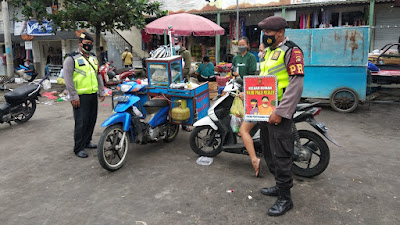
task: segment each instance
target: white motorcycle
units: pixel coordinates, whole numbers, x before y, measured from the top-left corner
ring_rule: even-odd
[[[230,109],[237,92],[242,90],[243,81],[240,79],[232,79],[226,83],[224,90],[225,94],[217,99],[215,103],[209,108],[207,116],[196,122],[190,136],[190,145],[193,151],[200,156],[214,157],[223,151],[230,153],[244,154],[248,154],[246,149],[243,143],[238,143],[238,136],[233,131],[230,125]],[[319,103],[312,104],[298,104],[296,111],[293,118],[294,123],[292,127],[294,139],[294,148],[292,172],[297,175],[305,177],[313,177],[319,175],[327,168],[330,158],[330,151],[324,139],[315,132],[307,130],[297,130],[295,123],[303,122],[307,122],[321,134],[335,145],[340,146],[337,142],[330,137],[327,133],[328,129],[323,123],[316,121],[314,117],[320,113],[321,108],[314,106]],[[249,132],[253,139],[255,149],[258,156],[262,155],[262,150],[260,142],[260,132],[258,124]]]

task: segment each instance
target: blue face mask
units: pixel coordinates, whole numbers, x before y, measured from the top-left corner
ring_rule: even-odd
[[[180,45],[175,45],[174,47],[176,51],[179,51],[180,49]]]

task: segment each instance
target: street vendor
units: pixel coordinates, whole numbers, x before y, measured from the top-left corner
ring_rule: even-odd
[[[278,196],[277,200],[268,211],[268,215],[277,216],[284,214],[293,207],[290,190],[293,186],[292,169],[292,159],[294,148],[294,142],[292,132],[292,117],[303,92],[304,67],[304,63],[302,50],[285,36],[285,29],[287,26],[287,22],[284,18],[277,16],[271,16],[261,21],[258,25],[264,31],[263,42],[266,48],[264,59],[260,66],[261,71],[260,76],[265,75],[272,75],[276,76],[278,87],[278,105],[269,118],[268,123],[261,122],[261,144],[266,162],[270,171],[275,176],[276,186],[261,189],[261,193],[268,196]]]
[[[257,61],[256,56],[248,52],[249,48],[250,50],[250,43],[248,38],[246,37],[242,37],[238,42],[238,44],[239,54],[234,57],[232,63],[232,74],[235,76],[240,76],[243,80],[243,76],[250,75],[254,75],[257,69]]]
[[[209,57],[207,56],[206,55],[203,59],[203,63],[200,64],[195,74],[197,75],[197,78],[199,82],[212,81],[216,81],[215,73],[214,70],[214,66],[210,61]]]
[[[189,76],[191,64],[191,53],[183,46],[182,37],[178,36],[174,38],[175,45],[175,49],[178,54],[181,55],[184,63],[183,72],[183,78],[186,78],[189,82]]]
[[[191,54],[183,45],[182,37],[176,36],[178,37],[174,37],[175,49],[178,54],[182,56],[183,62],[184,62],[183,71],[182,77],[187,79],[188,82],[190,77],[189,75],[191,64]],[[192,126],[182,125],[182,129],[188,132],[191,132],[192,130]]]

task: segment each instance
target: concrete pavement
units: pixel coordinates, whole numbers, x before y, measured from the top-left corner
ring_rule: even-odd
[[[399,178],[400,108],[398,104],[379,104],[363,105],[352,114],[340,114],[325,106],[317,118],[330,128],[329,133],[344,147],[340,148],[328,143],[331,150],[331,161],[326,171],[319,176],[311,179],[296,177],[292,191],[294,208],[282,217],[268,217],[267,210],[276,200],[272,197],[262,196],[259,192],[260,188],[274,185],[273,176],[264,169],[262,178],[256,178],[248,156],[221,153],[210,166],[201,166],[196,164],[197,155],[191,151],[188,141],[189,134],[181,130],[176,140],[170,144],[162,143],[143,145],[131,145],[126,164],[118,171],[111,173],[100,167],[95,150],[88,150],[89,158],[81,159],[73,155],[73,120],[71,106],[67,101],[50,105],[40,104],[31,120],[24,124],[0,124],[0,225],[63,224],[141,224],[153,225],[172,224],[374,224],[400,224],[400,183]],[[103,130],[99,125],[111,114],[110,97],[104,103],[99,103],[99,114],[93,141],[97,142]],[[312,129],[307,123],[299,128]],[[227,193],[231,188],[235,192]]]

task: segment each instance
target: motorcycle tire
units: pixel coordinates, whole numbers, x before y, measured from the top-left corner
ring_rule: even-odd
[[[198,127],[194,128],[190,135],[189,141],[190,143],[191,148],[194,152],[200,156],[214,157],[221,153],[222,149],[222,136],[220,132],[220,130],[215,130],[210,126],[200,126],[202,127]],[[214,145],[210,146],[201,146],[201,145],[206,143],[206,142],[210,141],[210,136],[213,131],[216,132],[212,141]],[[203,132],[205,132],[205,136],[202,138],[198,136]],[[203,147],[207,147],[212,148],[212,149],[208,151],[203,149]]]
[[[180,128],[179,124],[174,124],[170,123],[168,124],[167,137],[164,139],[163,140],[164,142],[169,143],[175,140],[179,132],[179,126]]]
[[[27,122],[33,115],[36,109],[36,100],[34,99],[29,99],[22,103],[22,109],[23,107],[25,112],[26,109],[27,113],[23,113],[23,112],[19,113],[14,119],[15,122],[19,124]]]
[[[103,132],[100,138],[97,149],[97,154],[100,165],[106,170],[113,171],[117,170],[122,167],[127,157],[127,153],[129,146],[128,134],[126,134],[123,141],[123,145],[121,149],[119,149],[119,144],[123,136],[124,131],[121,124],[115,124],[106,128]],[[116,158],[117,160],[114,164],[113,162]]]
[[[329,163],[330,159],[330,151],[324,139],[320,136],[314,132],[306,130],[299,130],[300,140],[307,139],[306,145],[307,143],[314,143],[313,147],[318,149],[316,151],[312,151],[312,155],[309,162],[312,162],[313,158],[317,157],[319,151],[319,160],[315,166],[304,168],[297,165],[305,164],[301,162],[293,162],[292,171],[295,174],[299,176],[306,177],[310,178],[318,175],[325,171]],[[304,146],[305,144],[301,144]]]

